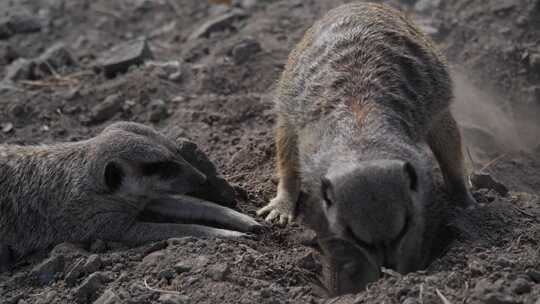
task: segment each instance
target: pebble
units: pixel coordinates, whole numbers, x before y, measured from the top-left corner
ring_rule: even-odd
[[[118,112],[122,109],[123,101],[120,92],[116,94],[112,94],[107,97],[100,103],[94,106],[91,111],[90,122],[93,123],[99,123],[107,120],[111,118]]]
[[[511,283],[510,289],[515,293],[520,295],[521,294],[525,294],[530,292],[531,290],[531,285],[529,281],[523,278],[517,278],[516,280]]]
[[[498,292],[494,292],[486,295],[483,301],[483,303],[488,304],[518,304],[522,303],[522,302],[509,295],[506,295]]]
[[[188,272],[191,271],[192,267],[191,265],[183,261],[176,263],[174,266],[175,271],[178,273]]]
[[[164,304],[178,304],[189,303],[189,299],[187,296],[174,294],[163,294],[158,298],[158,302]]]
[[[260,44],[256,40],[252,39],[245,39],[233,47],[231,52],[233,60],[236,64],[240,64],[245,62],[252,58],[255,54],[260,53],[262,49]]]
[[[209,37],[212,33],[217,32],[223,31],[229,28],[233,28],[232,23],[238,20],[243,19],[247,16],[243,10],[239,9],[235,9],[218,16],[211,19],[204,23],[190,35],[189,40]]]
[[[123,302],[120,299],[112,290],[108,289],[107,289],[97,300],[92,303],[95,304],[119,304]]]
[[[93,273],[99,270],[102,266],[102,264],[103,264],[100,256],[96,254],[93,254],[89,256],[84,266],[84,271],[87,273]]]
[[[64,256],[60,255],[55,255],[57,256],[52,256],[48,258],[36,266],[31,270],[30,275],[38,284],[42,285],[46,285],[50,283],[55,279],[57,274],[62,272],[64,269],[65,259],[64,261]]]
[[[495,191],[502,196],[506,196],[509,191],[507,187],[503,184],[494,179],[490,174],[484,173],[474,173],[471,177],[471,182],[474,189],[490,189]],[[500,266],[505,267],[513,263],[507,259],[501,257],[496,261]]]
[[[0,126],[2,130],[3,133],[11,133],[9,132],[13,131],[14,127],[12,123],[2,123]]]
[[[102,68],[106,76],[110,78],[120,73],[125,73],[132,66],[144,64],[142,63],[153,58],[153,53],[152,53],[146,38],[141,38],[133,40],[115,46],[100,56],[96,65]]]
[[[160,99],[156,99],[151,102],[149,106],[150,106],[149,120],[155,123],[160,121],[166,118],[168,115],[166,103],[162,100]]]
[[[536,283],[540,283],[540,271],[533,269],[526,271],[527,276]]]
[[[26,80],[30,79],[34,77],[35,62],[24,58],[19,58],[14,61],[8,66],[7,66],[4,78],[5,81],[9,81]]]
[[[95,272],[89,276],[82,282],[80,286],[76,288],[74,293],[78,303],[86,303],[95,297],[97,293],[103,286],[106,283],[110,280],[106,274],[102,272]]]
[[[212,279],[216,281],[222,281],[226,279],[230,272],[230,268],[228,264],[226,263],[218,263],[220,264],[216,264],[209,266],[207,272]]]

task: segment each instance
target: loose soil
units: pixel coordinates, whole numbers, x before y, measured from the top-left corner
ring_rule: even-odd
[[[482,205],[472,210],[454,210],[442,189],[433,204],[434,214],[445,225],[431,229],[434,245],[434,260],[427,269],[403,276],[389,271],[363,293],[330,299],[321,285],[322,262],[317,251],[302,244],[307,232],[299,223],[287,228],[276,227],[256,240],[225,241],[188,238],[176,239],[130,248],[120,244],[97,241],[91,244],[63,244],[19,262],[13,271],[0,273],[0,303],[223,303],[518,303],[531,304],[540,302],[540,144],[538,116],[540,103],[540,2],[535,0],[511,1],[502,0],[476,1],[467,0],[419,1],[391,1],[406,12],[429,31],[449,58],[456,80],[456,115],[462,126],[472,169],[489,173],[509,188],[510,194],[504,197],[492,190],[476,188],[474,195]],[[152,125],[173,138],[186,137],[197,143],[236,190],[236,208],[251,215],[275,194],[273,163],[275,155],[272,136],[272,92],[291,48],[314,21],[328,10],[347,1],[304,0],[235,1],[244,14],[211,32],[208,37],[190,38],[204,23],[228,12],[229,6],[196,0],[80,1],[55,0],[5,0],[0,2],[0,19],[22,13],[39,19],[41,31],[31,33],[16,33],[0,41],[0,80],[8,73],[8,66],[18,58],[37,58],[55,42],[63,42],[76,60],[76,65],[62,66],[49,75],[0,83],[0,143],[37,144],[79,140],[93,136],[113,121],[127,120]],[[156,64],[148,63],[107,79],[95,66],[97,61],[112,46],[140,37],[146,36]],[[109,96],[120,93],[123,103],[103,121],[93,121],[91,112]]]

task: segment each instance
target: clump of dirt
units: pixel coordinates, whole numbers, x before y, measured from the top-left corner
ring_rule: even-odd
[[[290,50],[312,23],[329,9],[347,1],[231,1],[234,7],[197,0],[113,1],[1,1],[0,6],[0,80],[0,142],[29,144],[75,141],[93,136],[113,121],[128,120],[152,125],[173,138],[188,138],[197,143],[235,189],[236,208],[251,215],[272,197],[274,166],[272,91]],[[540,33],[538,29],[539,1],[386,1],[407,11],[436,39],[457,72],[457,114],[476,114],[462,126],[476,169],[488,172],[512,190],[507,198],[487,189],[477,189],[474,194],[483,205],[473,210],[443,210],[439,229],[433,229],[435,259],[427,269],[403,276],[388,272],[364,292],[335,299],[332,303],[443,303],[443,297],[452,303],[535,303],[540,296],[540,269],[538,253],[539,225],[540,154],[536,119],[540,102]],[[320,281],[322,265],[318,253],[300,241],[304,228],[295,224],[287,228],[274,228],[258,240],[226,241],[222,240],[174,239],[131,249],[115,243],[64,244],[20,262],[12,271],[0,273],[0,303],[236,303],[321,303],[328,300]],[[152,55],[134,52],[123,56],[144,56],[145,63],[112,76],[104,74],[100,62],[115,46],[138,39],[144,35]],[[46,50],[60,41],[76,62],[40,69]],[[442,189],[434,206],[452,206]]]

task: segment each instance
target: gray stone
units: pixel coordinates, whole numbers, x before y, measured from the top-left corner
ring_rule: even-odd
[[[151,102],[149,106],[150,106],[149,120],[155,123],[160,121],[166,118],[168,115],[166,103],[162,100],[160,99],[156,99]]]
[[[196,30],[190,35],[189,39],[208,38],[213,32],[220,32],[229,29],[233,28],[233,22],[243,19],[247,16],[243,10],[239,9],[233,9],[233,10],[213,18],[204,23]]]
[[[510,288],[514,293],[519,294],[525,294],[530,292],[531,290],[531,285],[529,281],[523,278],[517,278],[516,280],[511,283],[511,287]]]
[[[163,294],[158,298],[158,302],[164,304],[180,304],[189,303],[189,299],[187,296],[175,294]]]
[[[175,271],[178,273],[188,272],[191,271],[192,267],[191,264],[187,263],[183,261],[176,263],[174,266]]]
[[[102,266],[102,264],[103,264],[100,256],[96,254],[93,254],[89,256],[84,266],[84,271],[87,273],[93,273],[99,270]]]
[[[509,295],[506,295],[499,292],[495,292],[493,293],[487,294],[483,301],[483,303],[488,304],[518,304],[522,303],[522,302]]]
[[[10,37],[13,35],[21,33],[30,33],[40,31],[42,27],[40,18],[26,13],[16,13],[0,19],[0,39],[5,39]]]
[[[60,255],[55,255],[57,256],[52,256],[37,265],[31,270],[30,275],[37,284],[42,285],[46,285],[50,283],[55,279],[57,275],[63,271],[65,262],[64,260],[64,256]]]
[[[82,282],[80,286],[76,288],[74,293],[77,303],[86,303],[91,301],[96,298],[98,292],[109,280],[108,276],[102,272],[95,272],[89,276]]]
[[[528,277],[536,283],[540,283],[540,271],[533,269],[531,269],[526,272],[526,273]]]
[[[34,61],[23,58],[19,58],[14,61],[6,68],[6,72],[3,80],[9,81],[26,80],[30,79],[34,77],[34,70],[36,65]]]
[[[121,300],[112,290],[108,289],[95,301],[94,300],[93,304],[119,304],[123,302]]]
[[[118,112],[122,109],[123,101],[121,97],[122,96],[119,92],[118,94],[112,94],[107,97],[100,103],[94,106],[91,111],[90,122],[93,123],[99,123],[107,120],[111,118]]]
[[[235,63],[240,64],[247,61],[262,50],[261,46],[256,40],[252,39],[246,39],[237,44],[231,51],[232,57]]]
[[[67,272],[64,279],[67,285],[70,286],[74,286],[77,281],[82,275],[84,272],[84,258],[78,258],[80,259],[76,260]]]
[[[490,189],[495,191],[502,196],[506,196],[509,191],[507,187],[501,183],[495,180],[490,174],[484,173],[474,173],[471,177],[471,181],[473,188],[478,189]],[[501,264],[509,261],[507,259],[501,260],[504,258],[501,258],[500,260]],[[499,264],[500,265],[504,267],[503,265]]]
[[[207,271],[208,274],[213,280],[218,281],[222,281],[226,279],[230,272],[230,268],[228,264],[226,263],[218,263],[220,264],[215,264],[210,266]]]
[[[0,124],[0,127],[3,133],[9,133],[13,131],[14,127],[13,123],[7,122],[9,123],[4,123]]]
[[[35,61],[40,72],[46,75],[51,74],[55,72],[59,69],[65,66],[71,66],[76,65],[76,61],[73,56],[63,43],[56,43],[44,51]]]
[[[129,67],[142,64],[147,60],[152,59],[153,55],[150,49],[146,38],[140,38],[117,45],[108,51],[101,55],[97,62],[97,65],[102,68],[107,77],[113,77],[119,73],[125,73]]]

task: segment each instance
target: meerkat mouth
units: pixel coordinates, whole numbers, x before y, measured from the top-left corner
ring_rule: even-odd
[[[243,232],[258,233],[264,230],[264,226],[260,224],[251,217],[227,207],[222,206],[212,202],[201,199],[188,195],[168,195],[150,201],[139,215],[139,219],[146,222],[159,222],[189,224],[196,224],[218,228]]]

